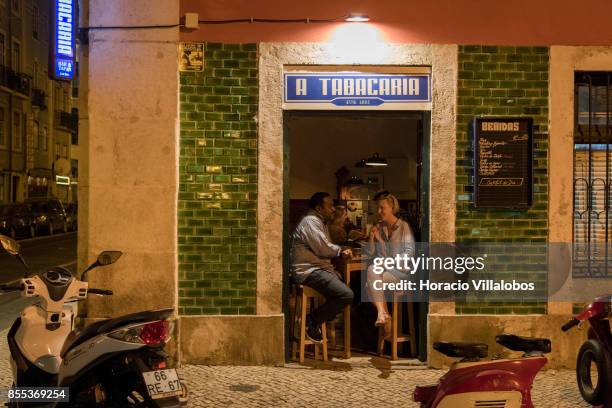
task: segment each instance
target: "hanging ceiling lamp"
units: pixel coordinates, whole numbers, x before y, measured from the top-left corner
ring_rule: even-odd
[[[374,155],[365,160],[365,165],[368,166],[374,167],[383,166],[387,166],[388,164],[387,160],[384,157],[380,157],[378,153],[375,153]]]
[[[355,167],[357,168],[361,168],[366,167],[366,159],[362,159],[355,163]]]

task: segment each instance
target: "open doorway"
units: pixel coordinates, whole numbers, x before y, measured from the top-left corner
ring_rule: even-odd
[[[381,191],[388,191],[398,198],[401,209],[400,216],[412,226],[417,242],[427,242],[429,238],[428,198],[429,184],[428,173],[430,112],[424,111],[284,111],[284,192],[285,220],[284,224],[285,308],[287,334],[290,326],[289,299],[289,260],[290,236],[302,217],[308,212],[308,201],[311,195],[318,191],[328,192],[334,199],[337,205],[345,206],[347,213],[347,240],[344,245],[358,245],[350,239],[350,231],[361,231],[365,234],[377,218],[374,196]],[[351,286],[356,296],[351,315],[351,346],[355,352],[376,352],[377,331],[374,327],[376,312],[372,304],[360,301],[360,275]],[[416,330],[417,344],[417,354],[412,356],[408,347],[400,351],[400,357],[415,357],[426,360],[427,338],[427,303],[415,304],[413,315],[406,318],[413,319]],[[287,356],[291,349],[291,338],[287,335]],[[367,165],[377,160],[386,165],[375,166]]]

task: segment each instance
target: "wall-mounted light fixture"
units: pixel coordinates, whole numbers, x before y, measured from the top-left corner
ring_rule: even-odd
[[[345,21],[348,22],[368,22],[370,21],[370,17],[364,14],[360,13],[352,13],[347,16],[346,15]]]

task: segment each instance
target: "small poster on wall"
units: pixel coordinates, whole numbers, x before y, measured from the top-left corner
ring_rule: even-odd
[[[179,70],[183,72],[196,72],[203,71],[204,65],[203,63],[204,59],[204,54],[203,43],[180,43],[179,48]]]

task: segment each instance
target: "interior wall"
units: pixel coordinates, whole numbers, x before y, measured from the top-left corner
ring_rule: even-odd
[[[401,199],[416,199],[417,143],[417,130],[418,122],[415,118],[379,116],[363,113],[350,115],[339,113],[332,116],[326,114],[301,116],[288,115],[285,126],[289,135],[290,149],[290,178],[289,193],[290,199],[307,199],[316,191],[327,191],[336,199],[337,181],[335,172],[344,165],[350,172],[349,176],[357,176],[366,181],[368,174],[383,175],[384,189],[388,190]],[[378,152],[382,157],[387,158],[389,165],[385,167],[375,167],[357,168],[353,165],[359,160],[368,157]]]

